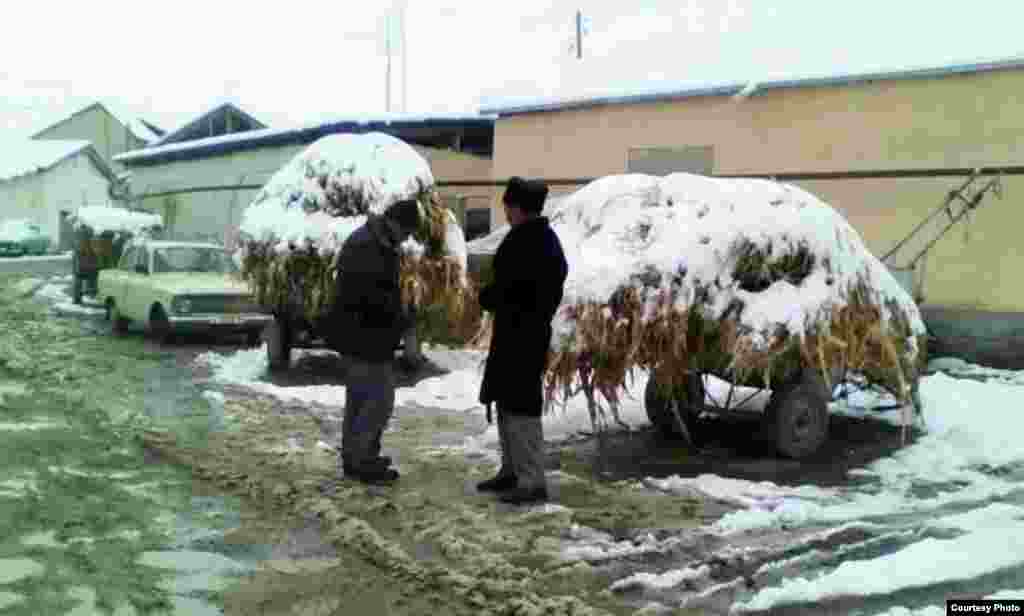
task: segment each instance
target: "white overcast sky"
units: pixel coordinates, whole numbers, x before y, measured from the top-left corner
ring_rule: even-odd
[[[413,112],[475,112],[486,97],[564,96],[659,82],[691,85],[952,63],[1024,55],[1024,3],[1019,0],[977,0],[967,3],[926,0],[644,0],[632,2],[537,0],[407,0],[408,111]],[[0,47],[0,135],[25,136],[97,100],[171,130],[227,97],[270,126],[279,127],[350,115],[385,111],[383,23],[392,1],[361,0],[238,2],[227,0],[106,0],[99,2],[33,0],[6,5]],[[577,8],[592,22],[581,61],[570,51]],[[394,111],[401,105],[401,54],[394,54]]]

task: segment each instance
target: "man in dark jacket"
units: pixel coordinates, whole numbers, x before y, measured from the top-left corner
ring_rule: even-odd
[[[478,485],[479,490],[501,492],[501,501],[517,504],[547,500],[547,491],[544,472],[542,417],[543,403],[542,378],[546,367],[552,333],[552,319],[561,301],[568,267],[560,241],[545,217],[540,216],[548,191],[544,183],[512,177],[503,196],[507,218],[512,228],[498,248],[493,261],[494,282],[480,292],[480,306],[494,315],[493,333],[479,400],[487,406],[489,418],[492,404],[496,402],[502,464],[497,476]]]
[[[346,379],[346,403],[342,431],[342,458],[344,474],[365,482],[384,482],[397,480],[399,473],[390,467],[390,458],[380,456],[382,435],[394,410],[395,391],[394,370],[394,352],[402,335],[412,323],[402,301],[399,283],[400,246],[415,230],[419,222],[419,206],[415,200],[397,202],[381,216],[372,216],[344,242],[338,258],[338,273],[329,331],[329,343],[332,348],[348,358],[351,364]]]

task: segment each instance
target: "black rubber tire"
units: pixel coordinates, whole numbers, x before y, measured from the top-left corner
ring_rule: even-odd
[[[151,309],[149,321],[149,333],[154,340],[160,343],[166,343],[172,340],[173,331],[169,320],[162,306],[156,305]]]
[[[824,445],[828,438],[829,422],[828,404],[831,397],[823,379],[817,370],[809,369],[803,371],[796,382],[781,385],[773,392],[764,414],[765,429],[774,441],[777,452],[784,457],[795,459],[802,459],[813,455]]]
[[[650,378],[645,389],[644,398],[646,413],[652,424],[665,436],[675,438],[683,437],[676,418],[669,406],[669,397],[657,385],[654,378]],[[697,421],[704,398],[703,380],[700,375],[693,374],[687,377],[685,383],[687,399],[677,399],[677,408],[692,439],[697,440],[699,431]],[[699,401],[695,406],[691,401]]]
[[[285,370],[290,366],[292,346],[290,329],[283,319],[277,317],[265,327],[263,336],[267,344],[267,354],[269,369],[274,370]]]
[[[72,289],[72,293],[73,303],[77,305],[82,305],[82,289],[83,281],[78,275],[74,275],[73,280]]]
[[[107,308],[108,318],[112,324],[112,331],[118,335],[126,333],[128,328],[129,320],[121,316],[116,304],[116,302],[110,301]]]
[[[248,346],[259,346],[263,341],[263,330],[251,330],[246,333],[246,342]]]

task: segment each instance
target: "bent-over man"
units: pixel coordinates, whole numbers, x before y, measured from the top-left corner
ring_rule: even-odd
[[[493,283],[482,289],[479,300],[482,308],[493,314],[493,332],[479,400],[487,406],[489,419],[492,404],[496,403],[502,461],[497,476],[478,485],[478,490],[500,492],[502,501],[517,504],[547,500],[548,495],[544,472],[544,443],[541,417],[543,409],[542,377],[546,367],[552,333],[551,321],[561,301],[568,267],[560,241],[546,218],[540,216],[549,190],[543,183],[512,177],[502,198],[511,229],[498,248],[493,261]]]
[[[411,324],[411,319],[402,302],[399,282],[400,246],[418,228],[420,208],[415,200],[397,202],[381,216],[372,216],[346,239],[340,251],[333,309],[330,318],[330,346],[351,361],[346,380],[346,400],[341,443],[343,470],[345,475],[364,482],[388,482],[399,478],[398,470],[390,468],[392,459],[380,455],[382,436],[393,413],[395,397],[394,354],[401,337]]]

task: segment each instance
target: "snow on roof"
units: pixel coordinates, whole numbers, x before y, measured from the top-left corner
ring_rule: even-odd
[[[30,239],[38,235],[39,225],[32,221],[27,219],[9,219],[11,220],[0,221],[0,241],[14,242],[18,242]]]
[[[850,291],[863,280],[874,293],[878,306],[891,299],[907,313],[914,333],[925,333],[917,306],[884,265],[868,251],[856,230],[832,208],[799,187],[760,179],[725,179],[678,173],[662,177],[634,174],[606,176],[567,196],[550,215],[551,225],[561,239],[570,266],[563,305],[555,319],[556,341],[571,339],[574,325],[565,308],[580,301],[607,304],[620,287],[638,285],[637,277],[656,270],[666,281],[681,274],[683,289],[705,289],[709,296],[701,305],[705,318],[720,319],[735,300],[743,303],[738,322],[756,349],[771,341],[778,325],[797,336],[845,303]],[[746,240],[765,252],[770,244],[772,259],[795,253],[802,244],[815,258],[811,273],[796,285],[784,279],[775,281],[762,291],[745,291],[733,276],[739,256],[737,247]]]
[[[229,145],[277,145],[281,142],[292,143],[318,133],[336,132],[348,129],[398,125],[425,126],[433,124],[482,122],[492,124],[497,117],[477,114],[432,113],[430,114],[395,114],[353,115],[286,128],[270,128],[247,131],[177,143],[162,145],[158,143],[143,149],[122,153],[114,157],[115,161],[124,163],[139,162],[168,154],[189,152]]]
[[[547,97],[513,96],[489,97],[481,106],[481,113],[505,115],[551,111],[607,105],[636,104],[708,96],[727,96],[748,97],[760,90],[811,87],[841,86],[870,81],[931,78],[960,74],[1024,68],[1024,56],[974,61],[970,63],[936,66],[906,67],[890,70],[854,72],[844,74],[791,77],[750,81],[695,84],[689,83],[644,82],[605,88],[575,95]]]
[[[364,215],[346,217],[334,216],[322,210],[328,207],[327,192],[321,182],[334,190],[352,190],[358,195],[354,200],[368,203],[370,212],[381,213],[397,201],[416,197],[424,188],[433,186],[434,179],[427,161],[413,148],[397,138],[381,133],[337,134],[322,138],[303,150],[273,176],[243,213],[240,231],[257,241],[277,243],[279,253],[288,253],[291,242],[300,247],[313,245],[323,254],[331,254],[337,251],[344,240],[366,220]]]
[[[96,205],[79,207],[72,217],[72,222],[77,226],[88,226],[97,234],[108,231],[112,232],[139,233],[144,230],[163,225],[163,220],[159,215],[128,210],[111,206]]]
[[[194,125],[201,122],[208,117],[225,109],[229,109],[234,111],[258,127],[257,130],[265,129],[266,125],[253,117],[241,109],[235,102],[224,100],[220,100],[199,114],[180,125],[160,136],[150,144],[153,147],[158,147],[165,144],[169,145],[175,142]]]
[[[8,140],[0,141],[0,181],[8,181],[23,176],[30,175],[47,170],[70,157],[91,147],[90,142],[82,140],[28,140]]]

